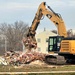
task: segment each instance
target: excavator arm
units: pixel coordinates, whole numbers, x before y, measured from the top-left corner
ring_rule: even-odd
[[[27,33],[31,36],[35,36],[35,32],[39,24],[42,17],[42,16],[46,16],[54,23],[57,28],[58,32],[59,35],[62,36],[67,37],[67,34],[65,25],[63,20],[61,16],[53,11],[50,7],[49,5],[48,7],[46,4],[46,2],[42,2],[39,7],[34,19],[31,26],[29,30],[29,33]],[[49,10],[46,8],[46,7],[50,8],[49,9]]]
[[[32,41],[36,42],[35,36],[36,32],[36,30],[39,24],[41,19],[42,19],[43,16],[47,16],[55,25],[56,26],[58,31],[58,35],[62,36],[67,37],[67,33],[65,25],[63,20],[60,15],[54,12],[50,7],[51,6],[47,6],[46,3],[47,2],[42,2],[39,6],[39,7],[33,21],[31,27],[30,26],[29,30],[27,34],[27,37],[31,39]],[[25,45],[25,42],[24,43]]]

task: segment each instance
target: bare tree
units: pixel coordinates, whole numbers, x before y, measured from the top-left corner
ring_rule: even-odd
[[[74,37],[75,35],[73,33],[72,29],[70,29],[67,31],[68,37]]]
[[[2,23],[0,27],[1,33],[5,35],[7,39],[8,43],[8,50],[22,50],[22,40],[25,35],[26,35],[28,27],[28,24],[27,24],[22,21],[17,22],[19,21],[16,22],[13,24]]]

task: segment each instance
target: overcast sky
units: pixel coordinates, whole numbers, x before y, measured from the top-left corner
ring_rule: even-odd
[[[75,29],[75,0],[0,0],[0,23],[5,23],[3,22],[9,23],[13,23],[17,21],[24,21],[24,22],[29,24],[30,27],[32,22],[38,7],[41,2],[46,2],[48,6],[49,5],[55,12],[60,13],[65,23],[66,27],[66,29]],[[56,27],[54,25],[48,18],[44,17],[44,20],[42,20],[38,28],[39,29],[44,29],[44,28],[52,30],[52,29],[56,29]]]

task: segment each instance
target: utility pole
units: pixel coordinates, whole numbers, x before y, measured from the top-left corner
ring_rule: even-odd
[[[5,36],[5,53],[7,50],[7,40]]]

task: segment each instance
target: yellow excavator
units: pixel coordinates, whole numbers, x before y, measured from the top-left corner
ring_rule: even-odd
[[[58,34],[58,36],[55,36],[49,37],[48,42],[48,48],[49,56],[48,54],[45,58],[45,60],[47,63],[58,64],[66,64],[64,63],[74,61],[75,57],[75,39],[73,38],[69,38],[67,37],[67,33],[66,29],[65,24],[60,14],[54,12],[51,8],[51,7],[46,4],[46,2],[42,2],[39,6],[38,10],[37,11],[31,26],[29,29],[28,33],[27,34],[27,38],[29,38],[34,42],[36,43],[35,34],[37,33],[35,32],[39,24],[41,19],[42,19],[43,16],[45,16],[53,22],[57,28]],[[26,42],[24,42],[24,43],[26,47]],[[31,47],[30,48],[34,47],[33,48],[36,46],[33,46]]]

